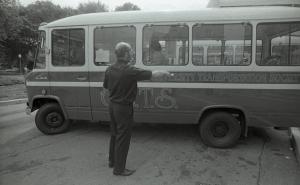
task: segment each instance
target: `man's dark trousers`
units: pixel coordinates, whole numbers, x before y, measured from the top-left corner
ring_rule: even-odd
[[[111,120],[111,126],[110,124],[111,132],[110,146],[109,157],[109,163],[113,165],[114,167],[114,172],[116,173],[120,173],[124,171],[126,163],[127,156],[129,148],[131,136],[131,125],[133,122],[133,106],[132,104],[126,105],[110,102],[109,109],[110,116]]]

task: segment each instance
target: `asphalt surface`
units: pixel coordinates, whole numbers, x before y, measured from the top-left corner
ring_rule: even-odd
[[[51,136],[47,136],[38,131],[34,123],[34,114],[30,116],[26,115],[24,110],[25,104],[0,106],[0,184],[7,185],[191,185],[300,185],[300,168],[291,149],[287,131],[280,131],[269,128],[263,129],[250,129],[248,138],[239,142],[237,146],[231,149],[215,149],[204,146],[200,140],[196,126],[188,125],[134,124],[133,135],[127,163],[127,168],[136,169],[136,173],[128,177],[119,177],[112,175],[112,170],[107,165],[109,138],[109,124],[81,121],[74,122],[71,129],[68,133]]]

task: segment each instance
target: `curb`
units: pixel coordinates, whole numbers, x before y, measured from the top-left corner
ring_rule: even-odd
[[[300,164],[300,127],[292,127],[290,128],[289,129],[290,135],[290,139],[292,147],[293,148],[295,152],[296,158],[299,164]]]
[[[26,98],[22,99],[16,99],[10,100],[0,101],[0,106],[10,105],[19,104],[25,103],[29,100]]]

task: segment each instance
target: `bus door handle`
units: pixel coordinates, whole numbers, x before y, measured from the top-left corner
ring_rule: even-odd
[[[76,79],[80,81],[84,81],[87,80],[87,77],[81,76],[77,77]]]

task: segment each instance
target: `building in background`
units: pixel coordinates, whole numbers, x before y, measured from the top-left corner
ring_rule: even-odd
[[[246,6],[291,6],[300,7],[300,0],[210,0],[207,6],[207,7],[212,8],[233,7]]]

